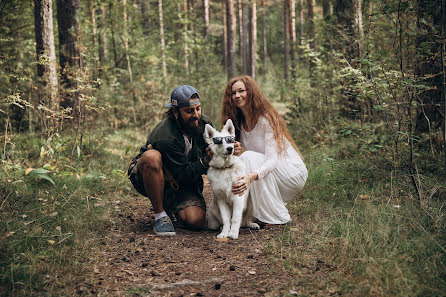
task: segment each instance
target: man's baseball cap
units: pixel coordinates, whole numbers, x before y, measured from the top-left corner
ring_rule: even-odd
[[[174,107],[182,108],[180,107],[187,107],[191,106],[190,103],[190,98],[195,94],[197,95],[198,99],[199,99],[199,94],[195,88],[189,85],[180,85],[173,90],[171,94],[171,102],[163,106],[167,108]],[[193,101],[193,105],[199,104],[199,100],[195,101]]]

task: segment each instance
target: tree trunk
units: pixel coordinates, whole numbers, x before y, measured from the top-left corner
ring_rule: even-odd
[[[236,74],[235,59],[235,50],[236,44],[235,46],[236,40],[235,36],[236,28],[236,18],[234,4],[234,0],[226,0],[227,23],[228,48],[228,79],[232,78]]]
[[[446,105],[443,99],[444,84],[443,83],[444,76],[443,67],[444,61],[441,60],[442,52],[444,45],[444,5],[443,0],[417,0],[417,38],[416,42],[417,56],[416,75],[419,81],[428,88],[419,91],[417,98],[419,106],[417,113],[416,124],[416,132],[431,132],[434,130],[443,129],[443,135],[445,128],[443,125],[445,117],[443,113]]]
[[[249,72],[250,67],[249,42],[249,13],[247,4],[242,2],[242,24],[240,24],[243,28],[243,36],[241,37],[242,45],[242,73],[244,74],[248,74]]]
[[[284,52],[284,78],[287,82],[289,79],[289,35],[288,28],[289,30],[288,23],[288,11],[287,0],[284,0],[283,5],[283,32]]]
[[[244,58],[243,51],[244,50],[243,43],[244,30],[243,25],[243,8],[242,1],[244,0],[238,0],[237,7],[238,5],[238,11],[239,29],[239,54],[242,61],[242,66],[243,64],[243,56]]]
[[[59,100],[57,94],[58,82],[57,75],[55,50],[53,28],[53,21],[52,0],[34,0],[34,12],[35,30],[37,65],[37,75],[41,78],[41,82],[43,94],[43,100],[48,107],[53,110],[57,110],[59,107]]]
[[[293,80],[296,78],[296,37],[295,6],[295,0],[287,0],[288,12],[288,29],[290,41],[290,48],[291,68],[291,72]]]
[[[353,0],[354,10],[354,16],[355,34],[358,44],[357,46],[358,50],[358,58],[362,57],[363,46],[364,32],[363,26],[362,9],[362,0]]]
[[[129,52],[129,42],[128,25],[127,4],[127,0],[122,0],[123,12],[123,39],[124,43],[125,55],[127,63],[127,67],[129,78],[129,79],[130,84],[133,80],[132,70]]]
[[[250,9],[250,39],[249,37],[250,43],[249,61],[250,63],[249,74],[254,80],[256,77],[257,55],[257,17],[256,0],[250,0],[252,1]]]
[[[263,67],[267,66],[266,65],[267,57],[267,38],[266,19],[266,4],[267,6],[266,0],[262,0],[262,30],[263,48]]]
[[[143,31],[146,36],[149,36],[150,34],[151,27],[150,12],[150,1],[152,0],[141,0],[140,7],[141,7],[141,11],[143,24]]]
[[[203,9],[204,31],[204,35],[206,39],[208,37],[209,29],[209,0],[203,0]]]
[[[72,106],[72,111],[73,121],[80,126],[84,121],[84,105],[80,97],[80,92],[77,83],[77,78],[82,77],[82,59],[80,53],[80,26],[77,20],[80,5],[80,0],[57,0],[57,13],[59,36],[59,58],[61,77],[64,86],[68,91],[65,97],[66,101],[62,103],[65,107]]]
[[[162,60],[162,70],[163,78],[166,79],[167,77],[167,69],[165,51],[165,43],[164,32],[163,15],[162,0],[158,0],[159,12],[159,27],[160,41]]]
[[[322,7],[323,17],[325,18],[331,14],[331,9],[330,0],[322,0]],[[370,0],[369,0],[370,2],[372,1]]]
[[[97,52],[96,46],[97,48],[97,30],[96,21],[95,8],[94,1],[92,0],[88,0],[88,6],[90,21],[91,31],[92,51],[93,58],[92,75],[92,79],[95,80],[98,67],[97,59],[97,55],[96,50]]]
[[[98,36],[99,58],[99,63],[98,67],[100,72],[102,71],[104,66],[108,64],[109,55],[107,43],[107,37],[106,30],[108,26],[107,27],[106,20],[106,8],[104,4],[101,4],[99,9],[98,10],[98,21],[99,19],[98,26],[99,32]]]
[[[188,13],[187,0],[183,0],[183,16],[184,25],[183,29],[184,47],[184,66],[187,74],[188,72],[189,74],[189,58],[188,39]]]
[[[227,24],[227,19],[226,6],[226,2],[223,2],[223,10],[222,8],[223,14],[223,53],[224,65],[224,69],[225,73],[228,73],[228,43]]]

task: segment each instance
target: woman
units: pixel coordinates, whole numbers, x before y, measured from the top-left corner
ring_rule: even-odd
[[[236,139],[241,142],[236,142],[234,153],[240,157],[247,167],[249,174],[240,178],[240,183],[234,185],[232,191],[236,194],[242,193],[249,187],[251,197],[253,202],[254,216],[262,222],[272,224],[283,224],[289,222],[291,218],[285,205],[303,189],[307,176],[307,170],[287,129],[284,121],[272,105],[266,98],[254,80],[248,76],[239,76],[228,81],[224,96],[221,118],[223,125],[229,117],[233,121],[236,131]]]

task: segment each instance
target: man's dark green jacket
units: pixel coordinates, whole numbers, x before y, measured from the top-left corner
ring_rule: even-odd
[[[185,141],[183,135],[174,118],[168,117],[157,124],[148,137],[145,145],[141,147],[140,152],[136,158],[139,159],[144,152],[148,150],[149,145],[160,152],[162,156],[163,167],[168,169],[181,189],[194,187],[192,186],[202,183],[201,175],[207,173],[207,168],[200,162],[200,158],[205,157],[207,144],[205,142],[202,135],[192,136],[192,148],[186,157],[184,154],[185,150]],[[210,120],[206,115],[202,115],[203,124],[211,124]]]

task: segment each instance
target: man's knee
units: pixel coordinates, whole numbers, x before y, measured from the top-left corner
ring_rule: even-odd
[[[202,229],[204,226],[206,215],[205,211],[200,207],[195,206],[191,206],[182,210],[178,213],[182,222],[186,224],[189,228],[194,229]]]
[[[143,153],[141,157],[138,161],[138,168],[140,171],[142,173],[147,170],[158,172],[156,171],[162,171],[162,157],[159,151],[155,150],[154,148]]]

